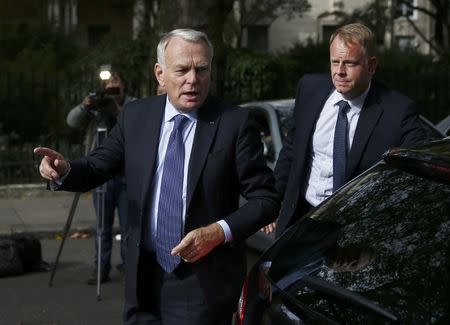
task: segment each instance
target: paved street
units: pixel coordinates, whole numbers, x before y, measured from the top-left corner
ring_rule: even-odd
[[[85,282],[91,272],[94,245],[93,238],[87,239],[68,239],[65,244],[57,271],[53,281],[53,288],[48,286],[50,272],[38,273],[32,273],[16,277],[0,278],[0,325],[69,325],[92,324],[98,325],[121,324],[121,318],[123,299],[123,283],[121,275],[114,268],[111,273],[111,282],[102,285],[101,290],[102,301],[97,301],[96,286],[88,286]],[[44,261],[54,262],[61,241],[52,239],[41,240]],[[113,265],[117,264],[118,258],[118,249],[114,249]],[[114,242],[114,247],[118,248],[118,242]]]
[[[101,294],[102,300],[97,302],[96,286],[89,286],[84,283],[92,272],[94,251],[94,235],[87,239],[67,239],[64,246],[57,271],[53,281],[53,287],[48,287],[50,272],[25,274],[17,277],[0,278],[0,325],[39,325],[120,324],[123,300],[123,283],[121,275],[113,268],[111,275],[112,281],[102,286]],[[54,239],[62,233],[73,201],[74,193],[53,193],[46,190],[44,184],[0,187],[0,235],[7,235],[13,232],[29,232],[35,234],[41,238],[43,258],[45,262],[54,263],[61,241]],[[79,231],[92,234],[95,226],[95,216],[90,193],[81,195],[72,223],[69,235]],[[117,264],[119,259],[118,254],[119,242],[114,241],[113,266]]]
[[[108,325],[121,324],[122,310],[124,292],[122,275],[114,268],[119,261],[119,242],[114,241],[111,281],[101,286],[101,301],[97,301],[96,286],[88,286],[85,282],[92,272],[94,251],[94,241],[95,237],[91,235],[88,239],[66,239],[58,267],[53,282],[53,287],[48,287],[51,272],[31,273],[16,277],[0,278],[0,325]],[[44,262],[54,263],[61,240],[56,239],[63,231],[74,196],[70,193],[53,193],[46,190],[43,184],[35,186],[0,187],[0,235],[7,235],[13,232],[30,232],[40,237]],[[93,234],[95,225],[95,218],[90,194],[82,194],[74,216],[69,235],[78,232]],[[256,254],[249,254],[249,265],[253,264],[256,258]]]
[[[62,192],[52,192],[45,189],[45,183],[39,184],[4,186],[0,186],[0,235],[10,234],[12,232],[31,232],[46,237],[63,230],[74,198],[74,193]],[[95,216],[92,201],[92,197],[91,193],[86,193],[81,195],[72,221],[71,230],[75,231],[82,230],[91,230],[94,224]]]

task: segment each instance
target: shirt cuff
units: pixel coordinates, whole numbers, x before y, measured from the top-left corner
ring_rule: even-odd
[[[232,233],[230,228],[228,224],[223,220],[216,221],[218,222],[216,223],[219,224],[223,230],[225,237],[224,243],[228,243],[232,241],[233,239]]]
[[[71,168],[69,163],[69,168],[67,173],[59,178],[57,181],[49,181],[49,188],[51,191],[55,191],[59,189],[59,188],[67,177],[70,172]]]

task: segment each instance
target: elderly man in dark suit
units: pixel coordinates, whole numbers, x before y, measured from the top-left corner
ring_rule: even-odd
[[[277,222],[262,229],[267,232],[273,231],[275,227],[277,236],[314,206],[318,205],[345,183],[377,162],[385,151],[394,146],[409,146],[422,142],[425,136],[413,101],[405,96],[389,89],[372,79],[377,67],[376,45],[372,31],[362,24],[356,23],[343,26],[336,30],[330,40],[330,53],[331,75],[306,75],[299,81],[297,89],[294,116],[294,125],[284,143],[275,169],[276,187],[283,199],[280,214]]]
[[[47,148],[36,148],[34,153],[44,155],[40,167],[41,175],[62,190],[85,191],[98,186],[124,169],[128,188],[128,232],[125,239],[127,244],[125,324],[212,324],[231,324],[231,316],[236,307],[246,270],[244,239],[275,219],[279,206],[273,178],[263,159],[260,137],[250,121],[248,111],[232,106],[208,95],[209,91],[213,48],[205,34],[194,30],[173,30],[162,38],[157,48],[158,62],[155,66],[155,76],[168,94],[135,101],[126,106],[118,118],[118,122],[105,142],[86,157],[68,162],[61,154]],[[239,208],[239,194],[248,200]]]

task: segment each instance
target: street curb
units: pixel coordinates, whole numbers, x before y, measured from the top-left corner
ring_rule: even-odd
[[[59,227],[58,225],[54,226],[42,225],[37,226],[37,225],[28,226],[24,225],[0,226],[0,237],[6,237],[12,234],[31,234],[41,239],[53,239],[63,234],[65,225],[63,224]],[[94,235],[95,233],[95,228],[93,228],[91,224],[87,225],[75,225],[71,226],[69,231],[68,236],[76,232],[89,233],[87,234]]]
[[[28,184],[18,184],[0,185],[0,199],[5,199],[27,197],[39,197],[46,196],[54,194],[54,192],[47,190],[45,183],[32,183]]]

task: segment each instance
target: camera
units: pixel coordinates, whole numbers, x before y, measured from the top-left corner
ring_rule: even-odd
[[[115,124],[115,119],[118,113],[118,108],[112,96],[120,94],[120,87],[110,87],[92,92],[88,95],[94,100],[94,102],[91,110],[98,111],[97,118],[99,124],[105,125],[109,128]]]
[[[111,96],[118,95],[120,94],[120,88],[118,87],[110,87],[108,88],[107,88],[96,91],[89,93],[89,95],[93,100],[94,98],[94,107],[96,108],[100,107],[100,108],[106,104],[110,104],[113,99]]]
[[[119,95],[120,93],[120,88],[118,87],[110,87],[108,88],[102,89],[97,91],[91,92],[90,95],[91,96],[95,98],[103,98],[106,96]]]
[[[112,87],[104,89],[103,89],[89,93],[89,95],[94,101],[93,106],[93,110],[103,111],[109,109],[114,109],[116,105],[114,105],[114,100],[112,96],[121,94],[120,93],[120,88],[118,87]]]

